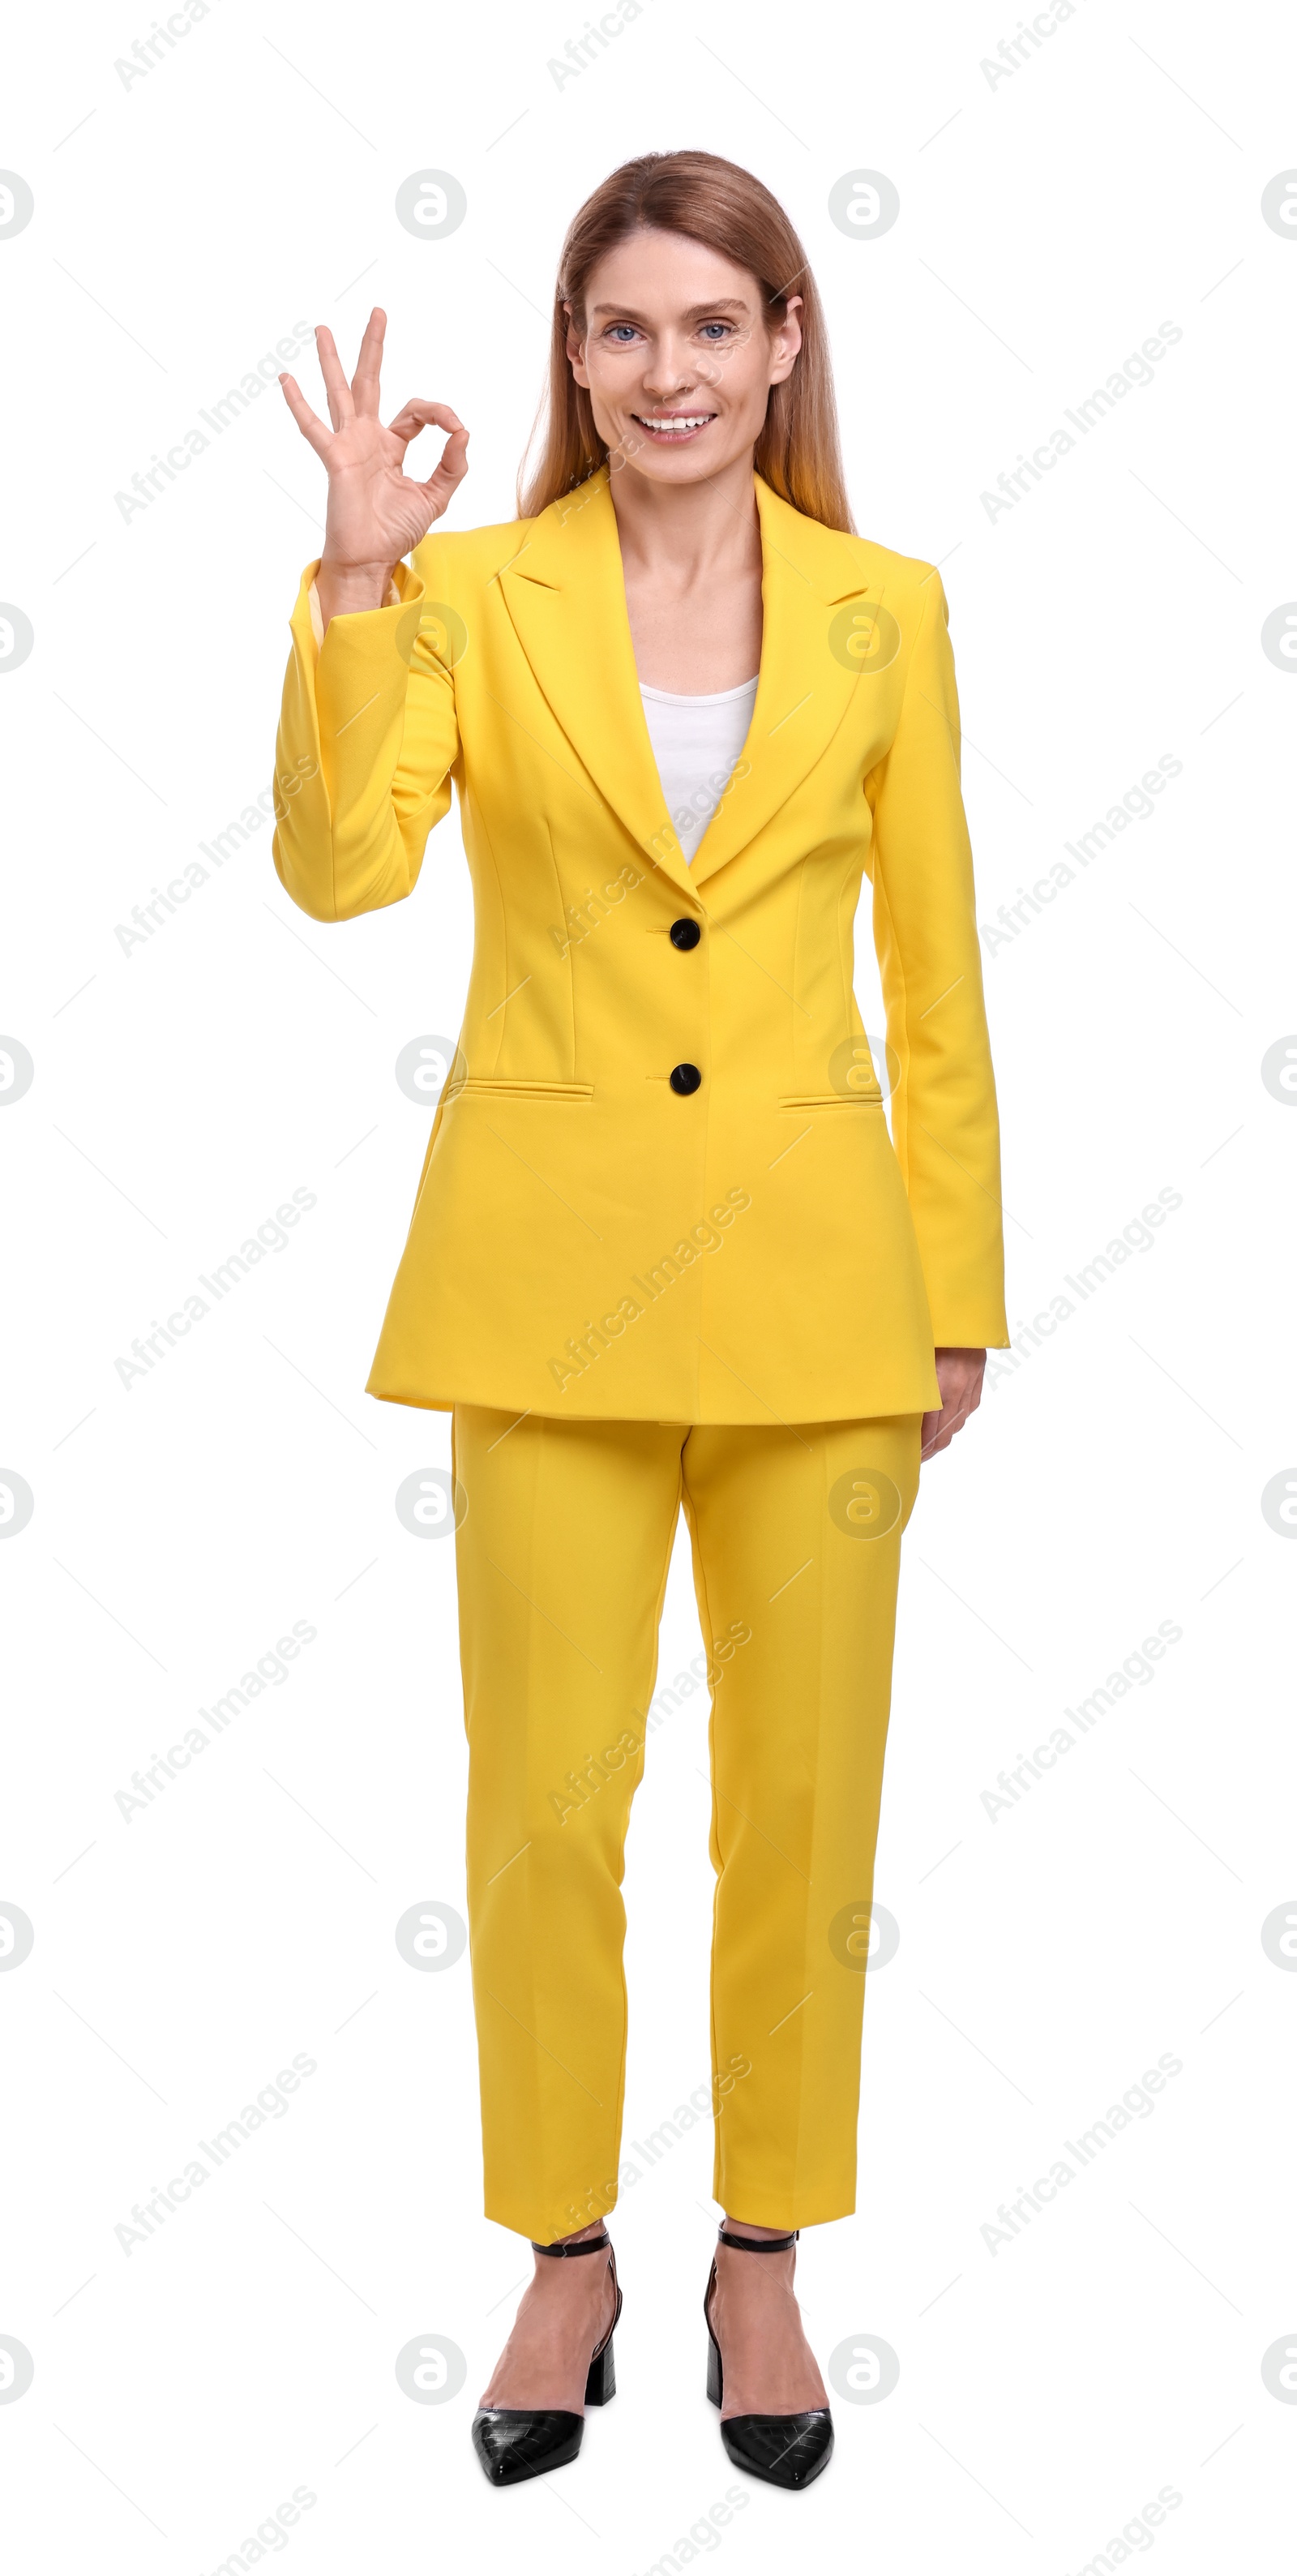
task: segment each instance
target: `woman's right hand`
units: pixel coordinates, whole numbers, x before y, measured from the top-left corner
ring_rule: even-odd
[[[444,510],[467,469],[467,431],[447,406],[415,397],[385,428],[378,418],[381,358],[387,316],[375,307],[364,333],[355,376],[349,386],[331,332],[319,325],[316,342],[333,427],[331,433],[312,410],[291,375],[278,379],[299,430],[325,464],[328,480],[325,538],[317,584],[324,626],[333,615],[383,606],[394,565],[417,544]],[[425,483],[409,478],[403,470],[406,448],[428,424],[450,432],[438,466]]]

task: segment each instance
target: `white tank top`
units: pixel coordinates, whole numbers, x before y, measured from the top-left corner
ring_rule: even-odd
[[[720,804],[748,734],[758,683],[757,676],[732,690],[706,695],[680,695],[640,685],[646,720],[667,807],[686,861],[691,865],[707,825]]]

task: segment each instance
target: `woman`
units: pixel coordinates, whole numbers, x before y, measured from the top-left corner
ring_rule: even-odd
[[[327,330],[317,334],[333,433],[285,376],[285,398],[330,477],[323,556],[302,578],[278,745],[280,879],[306,913],[336,921],[408,896],[455,779],[476,907],[476,944],[461,1043],[438,1113],[368,1389],[385,1399],[452,1412],[462,1660],[470,1754],[468,1877],[488,2215],[533,2240],[536,2271],[473,2426],[486,2475],[507,2484],[576,2456],[586,2406],[613,2394],[611,2334],[621,2303],[604,2220],[616,2201],[625,2038],[623,1840],[643,1757],[666,1572],[683,1501],[712,1675],[714,2193],[726,2213],[706,2295],[711,2395],[730,2459],[780,2486],[804,2487],[828,2461],[832,2418],[792,2291],[796,2231],[853,2210],[863,1968],[888,1706],[899,1544],[920,1471],[977,1406],[986,1345],[1005,1343],[995,1110],[959,773],[957,698],[938,573],[854,535],[842,483],[824,318],[799,241],[770,193],[734,164],[694,152],[646,156],[613,173],[576,216],[561,257],[544,450],[511,525],[428,536],[466,469],[467,431],[443,404],[418,399],[380,426],[381,312],[371,315],[350,389]],[[863,871],[871,878],[893,1074],[893,1137],[852,989],[852,924]],[[403,474],[406,445],[430,422],[450,436],[426,484]]]

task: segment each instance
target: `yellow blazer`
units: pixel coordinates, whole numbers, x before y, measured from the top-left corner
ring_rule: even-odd
[[[458,1401],[566,1417],[753,1424],[906,1414],[938,1403],[933,1345],[1005,1345],[998,1136],[959,765],[959,716],[943,589],[934,567],[813,523],[756,480],[763,558],[764,631],[759,684],[745,752],[689,866],[668,818],[639,695],[607,469],[531,521],[429,536],[397,571],[391,606],[334,619],[316,648],[307,568],[295,611],[277,754],[275,862],[285,890],[315,920],[336,921],[407,897],[455,781],[475,903],[475,948],[458,1055],[440,1101],[368,1388],[377,1397],[443,1410]],[[853,995],[853,925],[863,872],[869,876],[886,1007],[893,1136]]]

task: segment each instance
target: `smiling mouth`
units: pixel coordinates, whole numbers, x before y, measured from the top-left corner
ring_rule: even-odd
[[[679,441],[700,431],[717,417],[711,413],[683,413],[653,416],[632,414],[638,426],[648,431],[661,442]]]

